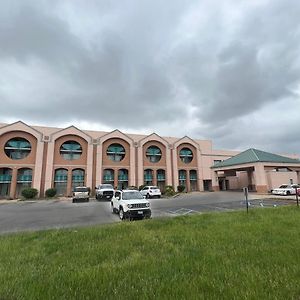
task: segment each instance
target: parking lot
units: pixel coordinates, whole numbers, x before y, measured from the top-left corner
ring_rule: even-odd
[[[118,216],[111,213],[110,206],[110,202],[99,202],[94,199],[86,203],[72,203],[71,199],[63,200],[48,200],[22,201],[11,203],[7,202],[0,204],[0,233],[4,233],[31,230],[40,230],[54,228],[63,228],[120,222]],[[182,215],[197,214],[211,211],[215,211],[219,212],[245,209],[246,207],[243,193],[239,192],[198,192],[200,193],[183,194],[174,198],[162,199],[150,199],[153,218],[164,217],[172,217]],[[262,208],[275,208],[284,205],[295,205],[294,197],[286,197],[262,196],[254,194],[249,194],[250,209],[255,207]]]

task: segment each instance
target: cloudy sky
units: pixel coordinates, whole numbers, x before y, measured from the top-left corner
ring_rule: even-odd
[[[243,150],[252,147],[275,152],[300,153],[300,2],[293,0],[228,0],[224,1],[210,0],[195,1],[179,0],[154,1],[150,0],[95,1],[64,0],[39,1],[0,0],[0,122],[10,122],[21,120],[29,124],[62,127],[72,124],[82,129],[111,130],[118,128],[128,133],[157,133],[161,135],[181,137],[187,135],[193,138],[212,139],[216,148]]]

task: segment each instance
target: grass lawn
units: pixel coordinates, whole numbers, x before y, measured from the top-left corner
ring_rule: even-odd
[[[167,219],[117,223],[112,225],[66,230],[56,230],[0,236],[0,299],[160,299],[300,299],[300,210],[295,207],[281,207],[283,208],[251,209],[248,215],[244,212],[214,213]]]

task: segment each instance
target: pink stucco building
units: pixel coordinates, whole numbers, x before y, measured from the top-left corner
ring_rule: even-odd
[[[265,192],[278,185],[292,179],[295,183],[299,182],[300,165],[296,159],[286,162],[247,162],[240,160],[240,164],[214,166],[236,156],[239,152],[213,149],[211,140],[199,140],[188,137],[162,137],[156,134],[144,135],[129,134],[116,130],[111,132],[91,131],[81,130],[73,126],[64,129],[48,127],[30,126],[20,121],[12,124],[0,124],[0,198],[17,198],[24,187],[30,186],[36,188],[42,197],[48,188],[55,187],[60,195],[71,195],[73,186],[84,185],[92,188],[101,183],[110,183],[119,188],[124,188],[128,186],[157,185],[163,190],[166,185],[171,185],[176,189],[178,185],[184,185],[187,191],[207,191],[223,189],[239,189],[244,186],[248,186],[260,192]]]

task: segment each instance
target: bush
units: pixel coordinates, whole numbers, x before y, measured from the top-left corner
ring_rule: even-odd
[[[23,189],[21,193],[24,198],[27,199],[31,199],[36,197],[38,193],[38,190],[34,188],[27,188]]]
[[[180,193],[184,192],[185,188],[185,186],[183,185],[178,185],[177,188],[178,192]]]
[[[139,186],[139,190],[141,190],[147,185],[144,184]]]
[[[50,197],[51,198],[55,196],[57,192],[55,188],[50,188],[46,190],[45,193],[46,197]]]
[[[168,185],[165,187],[164,195],[167,196],[173,196],[175,195],[175,191],[173,187],[174,186]]]

